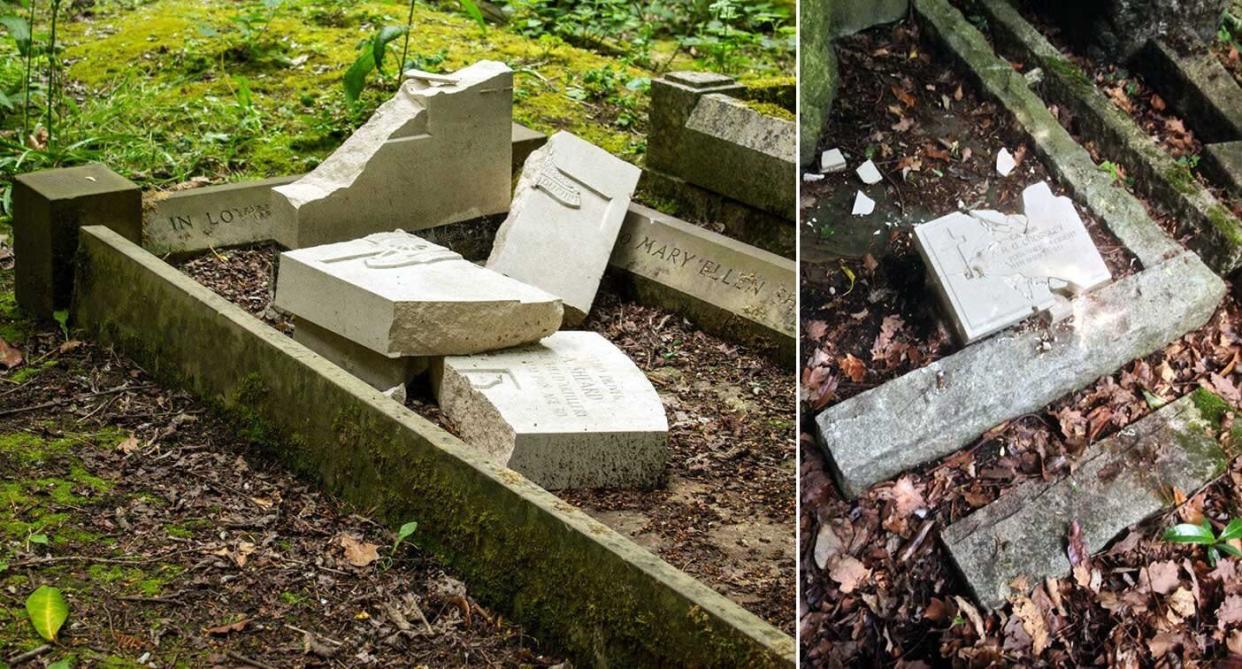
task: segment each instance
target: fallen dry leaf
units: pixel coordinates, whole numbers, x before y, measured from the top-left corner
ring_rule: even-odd
[[[1023,628],[1030,637],[1032,642],[1032,653],[1037,656],[1043,653],[1050,643],[1050,635],[1042,613],[1037,606],[1028,596],[1017,596],[1013,598],[1014,604],[1014,614],[1020,618]]]
[[[4,339],[0,338],[0,366],[10,369],[15,367],[21,364],[24,358],[21,352],[7,343]]]
[[[860,561],[850,555],[840,555],[831,562],[829,576],[840,585],[841,593],[850,593],[857,589],[859,585],[870,577],[871,571]]]
[[[848,354],[840,360],[840,369],[853,383],[861,383],[866,373],[866,368],[863,362],[851,354]]]
[[[204,630],[207,634],[217,636],[222,636],[237,632],[243,631],[251,620],[247,618],[234,623],[208,628]]]
[[[128,455],[138,450],[140,446],[140,443],[136,436],[131,435],[116,446],[116,449]]]
[[[366,567],[378,559],[377,545],[363,542],[352,535],[344,534],[338,538],[338,542],[344,550],[346,560],[355,567]]]
[[[1158,561],[1148,565],[1143,571],[1140,581],[1146,581],[1150,589],[1159,594],[1169,594],[1180,585],[1179,573],[1180,567],[1173,561]]]

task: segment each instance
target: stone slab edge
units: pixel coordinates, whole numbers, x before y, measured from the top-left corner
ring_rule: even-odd
[[[842,493],[851,498],[905,470],[935,461],[970,443],[985,431],[1013,417],[1038,410],[1066,394],[1082,388],[1134,359],[1150,354],[1207,322],[1225,294],[1225,283],[1188,250],[1181,254],[1159,265],[1111,283],[1074,300],[1075,321],[1065,331],[1061,325],[1048,332],[1043,327],[1001,333],[822,411],[816,418],[818,440],[827,455]],[[1053,336],[1046,351],[1037,354],[1048,333]],[[1133,343],[1129,348],[1114,345],[1120,338]],[[1022,392],[1015,392],[1013,379],[1022,379]]]
[[[480,599],[507,612],[537,637],[554,639],[584,665],[794,666],[794,641],[774,627],[512,471],[490,462],[455,438],[210,291],[140,247],[101,227],[83,229],[73,317],[104,344],[118,347],[158,377],[178,384],[212,403],[236,421],[243,434],[298,473],[319,481],[328,491],[392,524],[418,519],[420,543],[462,576]],[[209,360],[200,354],[205,346],[220,352]]]
[[[1212,267],[1223,274],[1229,274],[1242,267],[1242,222],[1209,191],[1195,179],[1188,168],[1181,166],[1125,113],[1110,101],[1079,68],[1066,58],[1032,26],[1006,0],[984,0],[981,4],[996,40],[1016,50],[1022,58],[1041,67],[1045,73],[1044,93],[1054,102],[1069,110],[1088,132],[1104,138],[1104,152],[1128,170],[1144,193],[1162,202],[1197,231],[1191,245]],[[1119,188],[1110,184],[1102,186],[1107,190],[1117,192]],[[1108,182],[1112,177],[1097,171]]]
[[[1180,252],[1182,247],[1161,229],[1135,197],[1114,184],[1110,176],[1099,169],[1088,153],[1059,123],[1019,73],[1006,61],[998,57],[983,34],[946,0],[913,0],[916,17],[927,32],[955,58],[968,74],[978,80],[984,92],[1005,107],[1031,139],[1049,170],[1075,194],[1075,199],[1103,221],[1118,238],[1145,266],[1150,267]]]
[[[1169,491],[1175,488],[1190,496],[1225,470],[1229,459],[1215,439],[1214,417],[1199,406],[1228,406],[1220,398],[1200,388],[1122,429],[1119,433],[1090,446],[1086,454],[1075,463],[1073,472],[1054,481],[1030,481],[1008,492],[994,502],[948,526],[940,537],[977,600],[990,610],[1001,606],[1013,592],[1009,585],[1022,576],[1032,588],[1048,577],[1066,577],[1071,570],[1066,551],[1066,535],[1073,520],[1079,521],[1088,553],[1100,551],[1125,528],[1140,522],[1171,506]]]
[[[1205,144],[1210,143],[1242,139],[1242,88],[1216,56],[1208,48],[1186,56],[1181,56],[1172,48],[1160,40],[1150,40],[1130,64],[1141,70],[1146,81],[1154,87],[1177,112],[1191,120],[1197,135]]]

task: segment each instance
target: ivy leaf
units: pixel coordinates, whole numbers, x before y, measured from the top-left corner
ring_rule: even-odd
[[[31,594],[26,601],[26,609],[33,625],[42,638],[49,641],[55,641],[59,630],[64,623],[68,616],[68,606],[60,590],[45,585],[40,587]]]
[[[1202,526],[1193,524],[1183,523],[1170,528],[1162,535],[1165,541],[1176,543],[1197,543],[1210,545],[1215,543],[1216,539],[1211,530]]]

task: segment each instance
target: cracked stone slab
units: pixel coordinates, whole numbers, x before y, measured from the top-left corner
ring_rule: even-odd
[[[1008,215],[988,210],[951,214],[914,227],[915,245],[928,269],[929,276],[960,342],[970,344],[1029,317],[1055,307],[1059,297],[1081,293],[1105,283],[1112,277],[1069,198],[1054,196],[1046,182],[1039,182],[1023,190],[1024,215]]]
[[[1034,411],[1159,348],[1206,323],[1225,294],[1225,283],[1191,252],[1185,251],[1165,262],[1103,286],[1071,301],[1073,316],[1068,324],[1001,333],[822,411],[816,418],[817,432],[844,495],[855,497],[872,485],[909,469],[937,460],[967,445],[987,430],[1013,417]]]
[[[1118,434],[1089,446],[1072,473],[1054,482],[1032,481],[1011,490],[996,501],[947,527],[941,538],[978,602],[991,609],[1002,605],[1012,593],[1011,584],[1021,576],[1031,588],[1049,577],[1066,577],[1071,571],[1066,549],[1069,527],[1074,520],[1081,526],[1084,544],[1090,554],[1100,551],[1123,530],[1172,506],[1169,491],[1176,489],[1190,495],[1223,471],[1228,459],[1212,435],[1211,426],[1195,402],[1208,392],[1199,390],[1176,401],[1121,430]]]
[[[663,405],[650,381],[625,353],[596,332],[564,331],[547,337],[537,344],[480,355],[446,357],[432,365],[433,385],[441,410],[460,428],[462,439],[543,487],[551,489],[586,487],[649,487],[660,481],[666,460],[667,422]]]
[[[281,253],[274,306],[388,358],[478,353],[533,342],[559,329],[562,317],[562,301],[548,293],[473,264],[452,251],[400,230],[353,240]]]
[[[567,322],[580,322],[589,312],[642,170],[563,130],[555,134],[527,159],[514,194],[512,208],[497,233],[487,268],[559,296],[565,305]]]
[[[512,138],[512,71],[501,62],[481,61],[448,75],[456,84],[412,77],[325,161],[298,181],[274,188],[271,202],[279,241],[289,249],[341,241],[396,228],[414,231],[507,211],[510,202]]]

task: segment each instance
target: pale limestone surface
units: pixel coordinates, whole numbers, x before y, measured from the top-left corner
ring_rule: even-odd
[[[281,253],[274,306],[380,354],[390,357],[467,354],[530,343],[558,330],[563,310],[559,298],[466,261],[455,252],[405,232],[377,233],[361,239]]]
[[[537,344],[474,356],[449,356],[432,364],[435,395],[444,414],[458,426],[464,441],[484,451],[497,460],[547,489],[586,487],[648,487],[658,484],[666,461],[667,421],[661,400],[644,374],[622,351],[596,332],[566,331],[549,336]]]
[[[292,249],[350,239],[394,228],[417,230],[506,211],[510,202],[512,121],[512,71],[501,62],[481,61],[449,75],[456,84],[416,77],[408,78],[394,97],[379,107],[371,119],[314,170],[295,183],[273,188],[272,207],[277,219],[278,241]]]
[[[566,308],[566,320],[578,323],[589,311],[641,173],[640,169],[567,132],[558,132],[528,158],[517,186],[509,215],[499,229],[486,267],[560,297]]]
[[[915,243],[961,343],[970,343],[1053,307],[1059,298],[1082,293],[1108,281],[1111,276],[1069,198],[1054,196],[1045,181],[1023,190],[1025,215],[1008,215],[993,211],[958,212],[915,227]]]

